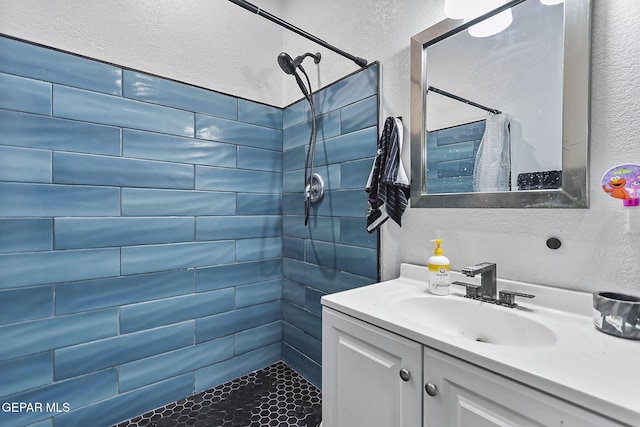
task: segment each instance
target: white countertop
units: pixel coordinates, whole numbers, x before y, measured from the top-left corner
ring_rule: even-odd
[[[498,290],[513,290],[537,295],[533,300],[515,298],[521,308],[494,307],[499,310],[518,310],[518,314],[535,320],[551,329],[557,337],[555,344],[539,347],[515,347],[484,343],[440,331],[436,325],[426,325],[399,312],[392,303],[398,299],[427,293],[428,268],[402,263],[400,278],[326,296],[321,299],[323,305],[508,377],[597,413],[636,427],[640,425],[640,341],[617,338],[595,330],[592,318],[592,295],[588,293],[498,279]],[[432,298],[461,299],[465,290],[453,285],[451,295]],[[458,280],[478,284],[478,278],[469,278],[451,271],[452,281]],[[487,304],[470,300],[470,303]]]

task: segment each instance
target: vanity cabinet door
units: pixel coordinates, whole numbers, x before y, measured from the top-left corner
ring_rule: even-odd
[[[481,368],[432,349],[424,348],[424,427],[540,427],[544,426],[565,427],[622,427],[624,426],[587,410]],[[427,394],[427,383],[432,395]]]
[[[327,308],[323,308],[323,343],[322,354],[323,362],[322,379],[323,409],[323,427],[418,427],[422,425],[422,345]]]

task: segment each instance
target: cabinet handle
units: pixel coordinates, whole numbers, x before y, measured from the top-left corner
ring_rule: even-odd
[[[410,380],[411,376],[410,372],[406,369],[401,369],[399,373],[401,379],[406,382]]]
[[[425,386],[425,390],[428,395],[434,397],[432,396],[436,396],[438,393],[438,389],[436,385],[432,383],[427,383]]]

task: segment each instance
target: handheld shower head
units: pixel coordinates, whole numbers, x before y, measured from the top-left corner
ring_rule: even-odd
[[[295,71],[296,65],[290,55],[285,52],[281,52],[278,56],[277,60],[280,67],[286,74],[293,75]]]
[[[322,192],[318,190],[324,187],[322,180],[318,174],[314,172],[316,137],[316,119],[315,106],[311,84],[308,76],[301,64],[306,57],[310,56],[314,58],[314,63],[318,64],[322,58],[320,53],[313,54],[308,52],[293,59],[285,52],[281,52],[278,56],[277,60],[280,67],[285,73],[294,76],[299,87],[309,103],[311,110],[311,131],[305,159],[304,176],[305,174],[304,191],[305,196],[304,213],[304,224],[307,226],[310,212],[310,203],[318,201],[322,196]],[[309,88],[306,87],[299,74],[298,71],[302,72],[306,79]]]
[[[286,74],[293,75],[296,68],[301,66],[302,61],[309,56],[313,57],[315,65],[319,63],[321,59],[321,54],[318,52],[314,54],[308,52],[302,55],[297,56],[295,59],[292,59],[290,55],[285,52],[281,52],[278,56],[277,60],[280,67]]]
[[[280,67],[285,73],[294,76],[299,87],[306,98],[309,99],[311,87],[307,88],[298,74],[296,70],[299,69],[306,75],[304,69],[301,64],[304,59],[308,56],[313,57],[316,64],[320,62],[321,57],[320,53],[315,54],[308,53],[298,56],[293,60],[290,55],[285,52],[281,52],[278,56],[277,60]]]

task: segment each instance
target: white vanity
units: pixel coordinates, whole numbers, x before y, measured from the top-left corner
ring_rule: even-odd
[[[518,427],[540,426],[585,427],[640,426],[640,342],[613,337],[597,331],[593,326],[591,294],[498,279],[498,289],[534,294],[536,298],[518,301],[518,307],[510,308],[464,298],[465,288],[453,286],[450,296],[432,296],[427,289],[428,268],[402,264],[400,278],[323,297],[323,427]],[[479,278],[471,278],[452,272],[452,279],[479,284]]]

